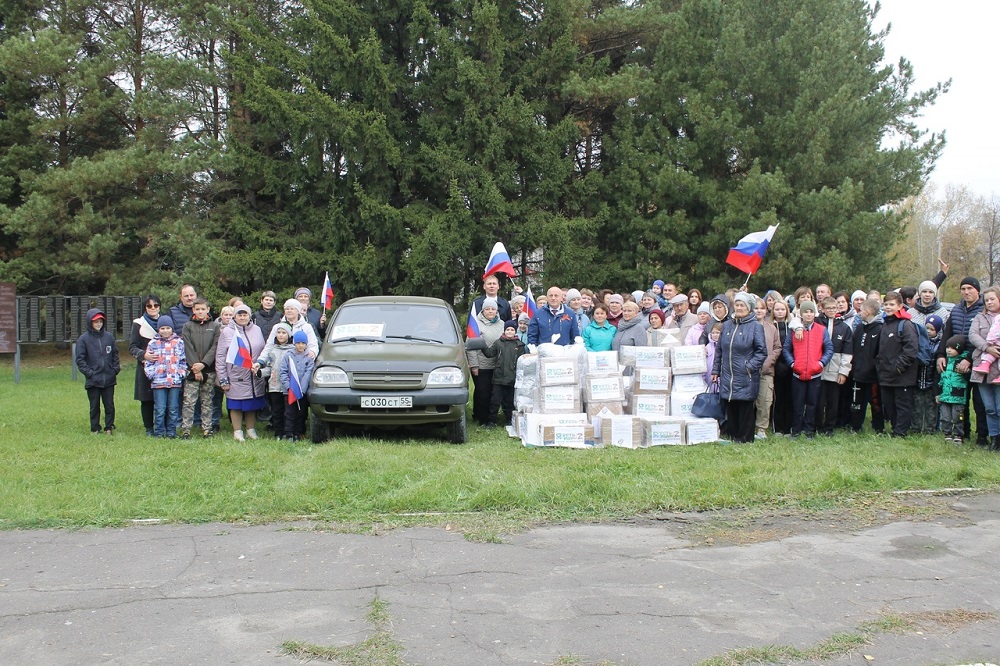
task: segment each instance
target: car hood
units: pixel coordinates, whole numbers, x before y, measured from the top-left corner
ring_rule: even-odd
[[[408,365],[437,366],[450,363],[465,366],[465,354],[462,346],[433,343],[367,342],[358,342],[328,343],[322,349],[317,365],[359,366],[363,365],[399,367],[400,363]]]

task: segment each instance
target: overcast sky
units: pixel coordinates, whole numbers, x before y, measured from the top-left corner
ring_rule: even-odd
[[[948,184],[963,184],[984,197],[1000,193],[1000,169],[997,164],[1000,154],[1000,132],[996,120],[1000,107],[1000,89],[997,85],[997,70],[994,52],[1000,37],[1000,3],[993,0],[954,0],[948,3],[926,0],[882,0],[876,27],[880,28],[891,22],[892,29],[886,40],[886,59],[895,64],[901,54],[913,63],[917,89],[925,89],[937,82],[952,79],[951,89],[917,121],[921,127],[935,132],[946,131],[947,144],[930,181],[943,188]]]

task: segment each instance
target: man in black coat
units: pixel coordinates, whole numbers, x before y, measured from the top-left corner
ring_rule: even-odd
[[[876,362],[884,416],[892,423],[892,437],[906,437],[912,425],[913,402],[918,370],[917,356],[919,347],[918,334],[900,295],[896,292],[890,292],[885,298],[883,305],[885,315]]]

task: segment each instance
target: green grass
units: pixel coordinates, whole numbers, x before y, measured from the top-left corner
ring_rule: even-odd
[[[414,524],[452,524],[487,542],[536,522],[609,519],[660,510],[691,510],[736,507],[830,508],[884,491],[960,487],[995,489],[1000,485],[1000,456],[971,447],[955,448],[932,436],[901,441],[865,435],[799,440],[772,437],[763,443],[739,446],[708,445],[640,450],[526,449],[501,431],[472,429],[470,444],[455,447],[438,439],[416,440],[393,434],[385,440],[345,437],[320,446],[263,440],[238,444],[225,434],[212,440],[156,440],[145,437],[132,393],[133,364],[127,357],[116,393],[119,431],[112,437],[90,435],[83,381],[71,382],[67,354],[38,354],[24,363],[20,385],[14,385],[11,357],[0,358],[0,519],[0,527],[119,525],[138,518],[172,521],[269,521],[305,516],[359,531]]]
[[[362,642],[342,647],[323,646],[296,641],[284,641],[280,647],[283,653],[305,661],[316,659],[335,662],[344,666],[405,666],[402,657],[402,647],[396,640],[391,628],[391,618],[388,611],[388,603],[377,597],[370,603],[367,619],[373,626],[373,633]]]

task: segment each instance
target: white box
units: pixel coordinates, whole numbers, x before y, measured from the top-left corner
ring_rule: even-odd
[[[692,417],[691,409],[695,399],[699,393],[674,391],[670,396],[670,414],[677,417],[688,418]]]
[[[672,355],[672,365],[675,375],[705,373],[707,369],[707,363],[706,350],[704,345],[690,345],[688,346],[680,346],[669,348]]]
[[[645,347],[635,347],[635,368],[665,368],[670,367],[670,354],[669,350],[663,347]]]
[[[525,415],[525,425],[522,440],[525,447],[544,447],[541,430],[543,426],[576,425],[581,426],[589,424],[585,413],[567,414],[546,414],[530,413]]]
[[[614,351],[605,351],[603,352],[587,352],[586,371],[587,375],[597,375],[620,374],[618,360],[618,353]]]
[[[624,416],[610,416],[602,418],[601,429],[602,442],[604,446],[612,446],[635,449],[640,448],[642,437],[641,421],[635,417],[628,415]]]
[[[630,411],[632,415],[645,418],[669,416],[671,414],[670,407],[670,398],[669,394],[634,394],[630,401]]]
[[[595,431],[593,426],[589,425],[568,425],[546,426],[541,427],[543,446],[550,447],[556,447],[590,449],[599,447],[599,443],[595,438]]]
[[[694,393],[701,393],[708,390],[708,385],[705,381],[702,375],[698,374],[688,375],[675,375],[672,379],[672,390],[677,392]]]
[[[637,367],[635,371],[635,378],[633,384],[633,390],[636,394],[645,393],[669,393],[671,390],[671,368],[649,368]]]
[[[707,418],[690,418],[685,420],[686,428],[686,439],[688,444],[693,444],[719,441],[720,437],[719,428],[719,424],[715,419]]]
[[[582,412],[581,390],[575,385],[546,386],[539,387],[539,411],[543,413],[571,413]]]
[[[607,376],[584,376],[584,400],[587,403],[602,402],[610,402],[614,401],[621,402],[625,401],[625,393],[621,375],[614,374]]]
[[[576,359],[561,357],[542,357],[539,363],[539,382],[541,386],[578,385],[580,380],[579,367]]]
[[[658,419],[642,419],[642,444],[644,448],[648,447],[670,445],[686,445],[685,432],[685,423],[684,419],[669,417]]]

